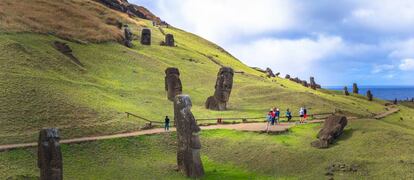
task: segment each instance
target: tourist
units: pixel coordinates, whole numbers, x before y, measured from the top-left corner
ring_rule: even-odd
[[[299,112],[300,116],[300,123],[303,123],[304,115],[304,109],[305,108],[301,107]]]
[[[270,113],[268,113],[266,118],[267,122],[266,132],[267,131],[268,132],[269,131],[269,127],[272,121],[273,117],[273,111],[272,110],[268,112]]]
[[[170,120],[168,116],[166,116],[165,121],[165,131],[169,131],[169,126]]]
[[[292,115],[289,108],[288,110],[287,108],[286,113],[286,117],[288,122],[290,122],[292,118]]]
[[[275,125],[276,115],[276,111],[275,113],[276,108],[273,108],[271,111],[272,118],[271,123],[271,125]]]
[[[279,119],[280,121],[280,111],[277,107],[275,114],[275,116],[276,124],[280,124]]]
[[[305,106],[303,110],[304,112],[304,121],[307,121],[308,113],[307,114],[307,109]]]

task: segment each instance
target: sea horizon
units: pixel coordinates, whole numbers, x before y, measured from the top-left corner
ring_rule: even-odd
[[[374,97],[379,98],[385,100],[392,100],[396,99],[401,100],[405,100],[414,98],[414,85],[362,85],[358,86],[360,92],[359,93],[364,95],[369,89],[373,93]],[[323,86],[323,88],[331,90],[343,90],[344,86]],[[351,85],[347,85],[349,92],[352,92],[352,83]]]

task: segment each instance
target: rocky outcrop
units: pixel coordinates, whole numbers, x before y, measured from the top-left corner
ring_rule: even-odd
[[[141,37],[141,44],[144,45],[151,45],[151,30],[146,28],[142,30]]]
[[[167,24],[144,7],[133,4],[131,4],[126,0],[94,0],[101,3],[112,9],[125,13],[131,16],[135,16],[144,19],[150,20],[154,22],[159,25],[167,25]]]
[[[165,77],[165,89],[167,92],[167,97],[170,101],[174,101],[175,97],[178,95],[182,94],[182,85],[179,75],[180,77],[180,74],[179,69],[171,67],[172,68],[167,68],[165,71],[166,76]]]
[[[193,178],[199,178],[204,175],[204,171],[203,166],[200,155],[201,143],[199,137],[199,133],[201,130],[197,124],[195,119],[191,111],[192,103],[190,97],[186,95],[179,95],[175,97],[174,104],[174,119],[176,123],[177,135],[177,142],[178,146],[177,151],[177,161],[178,169],[188,177]]]
[[[319,132],[317,136],[318,140],[311,143],[312,146],[318,148],[328,148],[331,143],[335,142],[333,141],[343,134],[344,129],[348,122],[346,117],[344,116],[338,116],[334,115],[329,117],[325,120],[323,127]]]
[[[62,155],[59,142],[60,139],[58,130],[53,128],[54,129],[44,129],[40,131],[38,142],[38,167],[40,170],[40,180],[63,180],[63,166]]]
[[[71,48],[66,43],[58,41],[54,41],[53,43],[53,47],[60,52],[71,59],[72,62],[82,67],[84,67],[84,66],[73,54],[73,52]]]
[[[227,103],[229,100],[232,89],[233,83],[234,70],[232,68],[228,67],[222,67],[218,73],[215,87],[215,91],[214,95],[209,97],[206,101],[205,105],[207,109],[221,111],[227,110]]]

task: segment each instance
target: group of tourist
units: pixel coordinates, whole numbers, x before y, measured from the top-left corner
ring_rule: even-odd
[[[271,125],[275,125],[280,124],[281,113],[279,108],[271,108],[267,115],[267,127],[269,127]],[[299,111],[300,119],[299,123],[303,123],[306,121],[308,117],[307,110],[305,107],[301,107]],[[290,109],[287,109],[285,113],[285,117],[287,118],[287,122],[290,122],[292,119],[292,111],[291,113]]]

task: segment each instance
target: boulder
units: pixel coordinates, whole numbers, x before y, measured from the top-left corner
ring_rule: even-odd
[[[167,34],[165,37],[165,45],[167,46],[174,47],[175,46],[175,42],[174,37],[172,34]]]
[[[353,93],[355,94],[359,94],[359,89],[356,83],[354,83],[353,86]]]
[[[151,45],[151,30],[146,28],[142,30],[141,37],[141,44],[144,45]]]
[[[174,119],[176,123],[177,135],[177,142],[178,146],[177,151],[177,160],[178,170],[185,174],[187,177],[194,178],[199,178],[204,175],[204,171],[203,166],[200,155],[201,143],[199,137],[199,133],[201,130],[197,124],[195,119],[191,111],[192,105],[191,98],[187,95],[179,95],[175,97],[174,104]]]
[[[372,90],[368,90],[366,95],[367,95],[368,100],[371,101],[373,100],[373,95],[371,91]]]
[[[61,150],[59,141],[60,139],[58,129],[52,128],[50,129],[42,129],[39,134],[38,145],[38,167],[40,170],[40,180],[63,180],[63,163]]]
[[[176,68],[170,67],[165,70],[165,75],[166,73],[165,80],[165,89],[167,92],[167,97],[170,101],[174,101],[175,97],[178,95],[182,94],[182,85],[179,75],[180,77],[180,73],[178,68]]]
[[[312,146],[318,148],[328,148],[330,144],[332,144],[338,137],[342,135],[345,127],[346,127],[347,123],[348,122],[346,117],[344,116],[340,116],[334,115],[329,117],[324,121],[323,127],[319,132],[317,136],[318,140],[311,143]]]
[[[215,91],[214,95],[209,97],[206,101],[205,105],[207,109],[219,111],[222,111],[227,110],[227,104],[229,100],[231,94],[233,83],[234,70],[232,68],[228,67],[222,67],[218,73],[215,87]]]

